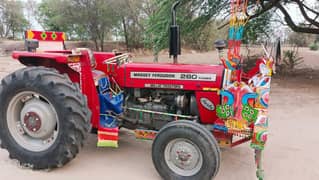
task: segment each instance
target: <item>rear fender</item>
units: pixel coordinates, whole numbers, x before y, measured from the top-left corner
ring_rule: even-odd
[[[60,63],[56,61],[53,59],[48,58],[32,57],[22,57],[18,59],[20,63],[26,66],[42,66],[55,69],[61,73],[62,74],[67,73],[72,82],[79,83],[80,83],[80,78],[81,78],[79,73],[75,71],[66,64],[64,63]]]
[[[68,66],[68,64],[55,61],[55,59],[48,58],[32,57],[20,57],[18,60],[23,64],[27,66],[42,66],[50,68],[54,68],[62,74],[67,73],[72,82],[77,83],[79,83],[82,91],[82,93],[86,95],[88,100],[88,105],[92,113],[91,120],[92,125],[94,128],[98,128],[99,124],[99,101],[97,91],[94,82],[91,66],[87,51],[81,51],[82,55],[81,57],[80,64],[81,68],[80,73],[74,70]]]

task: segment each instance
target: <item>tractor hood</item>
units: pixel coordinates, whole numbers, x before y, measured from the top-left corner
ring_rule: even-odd
[[[220,65],[207,65],[185,64],[162,64],[140,63],[128,63],[120,66],[116,77],[117,81],[121,87],[136,88],[155,88],[172,89],[195,90],[203,90],[209,88],[221,88],[222,84],[222,78],[224,67]]]

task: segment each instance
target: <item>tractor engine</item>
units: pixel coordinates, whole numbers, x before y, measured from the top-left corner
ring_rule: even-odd
[[[177,118],[179,119],[183,117],[187,119],[196,119],[198,113],[195,96],[193,95],[191,91],[166,90],[156,89],[148,89],[133,88],[125,90],[125,100],[124,104],[125,110],[124,114],[125,118],[124,119],[130,123],[138,127],[145,127],[150,128],[155,130],[159,130],[163,126],[169,122],[173,121]]]

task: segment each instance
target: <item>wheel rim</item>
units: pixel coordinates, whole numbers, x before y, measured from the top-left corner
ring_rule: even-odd
[[[17,94],[13,97],[9,103],[7,111],[7,123],[9,131],[11,135],[18,144],[25,149],[30,151],[37,152],[45,151],[46,150],[53,145],[56,139],[59,132],[59,123],[57,114],[52,104],[43,96],[37,93],[30,91],[25,91]]]
[[[172,140],[168,143],[165,149],[164,154],[165,160],[169,168],[175,173],[182,176],[192,176],[198,173],[200,170],[203,164],[203,157],[201,152],[197,145],[186,139],[180,138]]]

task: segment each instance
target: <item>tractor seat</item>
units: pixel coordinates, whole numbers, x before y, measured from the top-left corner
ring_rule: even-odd
[[[102,79],[102,78],[106,77],[105,73],[101,71],[95,69],[97,65],[96,58],[95,60],[94,54],[92,50],[88,48],[77,48],[72,50],[72,54],[80,54],[82,50],[83,51],[87,51],[89,56],[91,66],[92,70],[93,79],[94,79],[95,86],[98,86],[98,80]],[[78,70],[81,67],[77,67]],[[75,66],[77,65],[73,65],[73,67]]]
[[[94,56],[94,54],[92,50],[88,48],[77,48],[72,50],[72,54],[78,54],[82,51],[87,51],[89,56],[90,62],[92,69],[95,69],[97,65],[96,60]]]
[[[103,72],[99,70],[93,69],[92,68],[92,73],[95,85],[96,86],[100,85],[99,84],[99,80],[104,79],[102,78],[106,78],[106,74]]]

